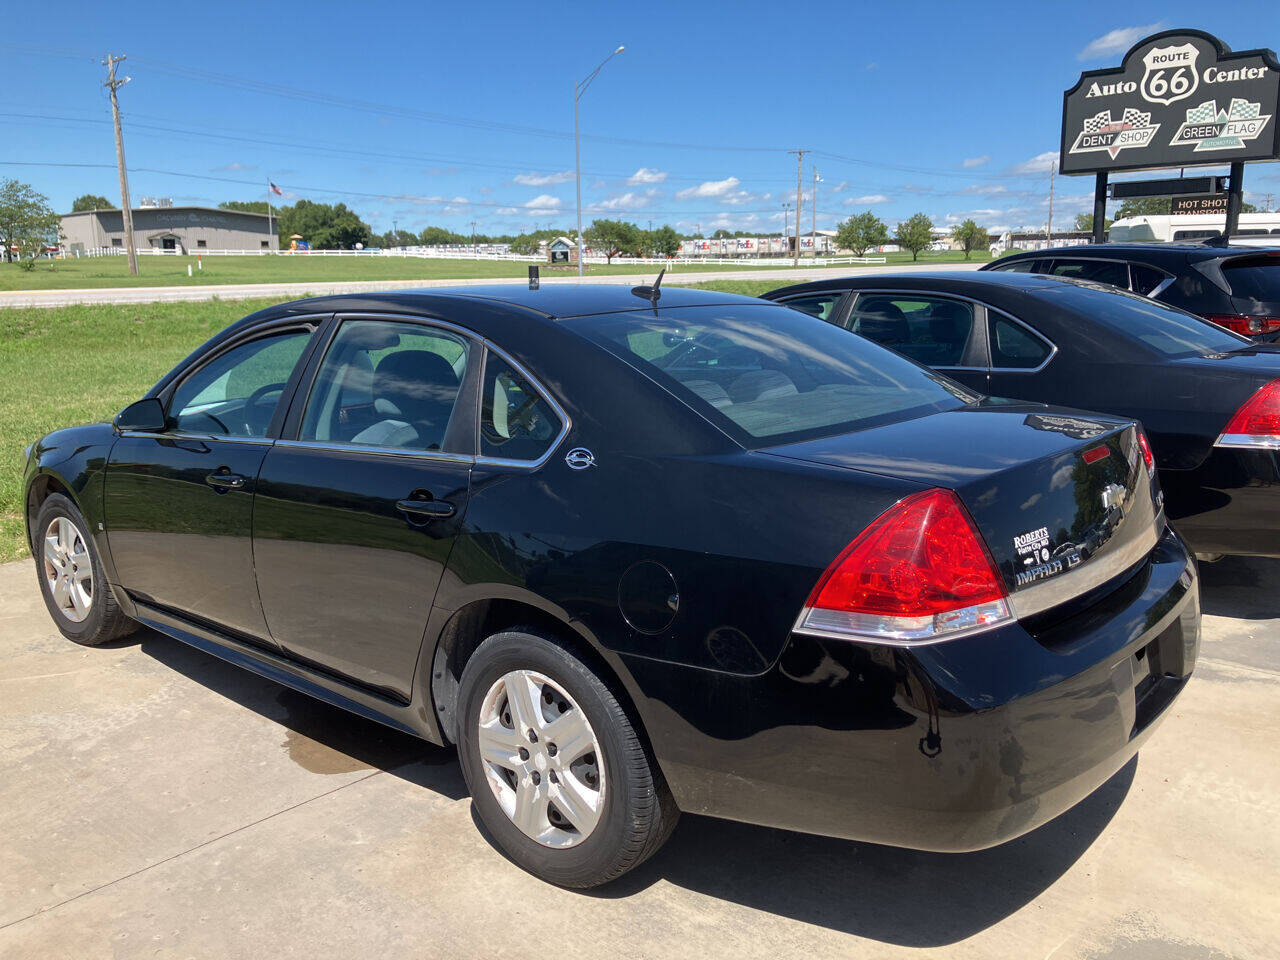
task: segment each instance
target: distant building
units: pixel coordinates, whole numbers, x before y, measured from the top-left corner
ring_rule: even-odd
[[[546,247],[548,262],[553,263],[577,263],[577,247],[570,238],[560,236],[549,242]]]
[[[1052,242],[1048,241],[1043,230],[1036,232],[1006,232],[997,239],[993,239],[992,249],[1042,250],[1051,247],[1055,248],[1087,244],[1092,241],[1092,233],[1088,231],[1055,231],[1052,236]]]
[[[278,250],[278,218],[262,214],[193,206],[149,206],[134,209],[132,213],[135,245],[140,250],[152,249],[194,254],[206,249],[257,252]],[[118,210],[93,210],[62,215],[63,249],[69,253],[91,253],[115,249],[123,250],[125,244],[122,212]]]

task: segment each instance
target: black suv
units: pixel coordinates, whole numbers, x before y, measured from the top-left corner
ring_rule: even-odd
[[[1099,244],[1011,254],[985,265],[979,269],[1059,275],[1109,284],[1189,311],[1246,336],[1270,340],[1280,331],[1280,248],[1237,247],[1202,244]]]

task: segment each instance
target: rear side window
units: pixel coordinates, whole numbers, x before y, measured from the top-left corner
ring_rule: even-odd
[[[991,366],[998,369],[1036,369],[1049,358],[1052,348],[1042,339],[1023,326],[989,311]]]
[[[1155,268],[1141,264],[1131,263],[1130,268],[1134,292],[1147,297],[1158,286],[1167,279],[1167,275]]]
[[[898,351],[918,362],[930,366],[961,366],[974,323],[973,307],[970,303],[946,298],[907,294],[860,294],[849,325],[852,331]]]
[[[480,430],[480,454],[485,457],[522,461],[536,461],[548,452],[561,431],[562,423],[549,402],[536,390],[530,382],[497,354],[489,352],[486,359]]]
[[[842,298],[843,293],[825,293],[789,298],[782,302],[787,306],[800,312],[831,322],[837,305]]]
[[[1128,267],[1126,263],[1113,261],[1085,259],[1069,260],[1053,260],[1049,274],[1097,282],[1128,289],[1129,285]]]
[[[1001,271],[1031,273],[1037,262],[1035,259],[1024,259],[1020,260],[1014,260],[1006,264],[1000,264],[993,267],[992,269]]]
[[[1280,302],[1280,257],[1269,256],[1242,258],[1223,263],[1223,273],[1231,289],[1233,297],[1257,301]]]
[[[754,447],[840,433],[954,408],[980,399],[960,386],[847,331],[782,306],[761,304],[682,308],[577,318],[563,322],[672,392],[745,446]]]

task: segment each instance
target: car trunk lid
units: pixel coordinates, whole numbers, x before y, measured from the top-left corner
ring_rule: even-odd
[[[1029,616],[1088,592],[1139,564],[1155,546],[1163,523],[1157,488],[1147,472],[1133,422],[1051,409],[1038,405],[989,402],[881,427],[767,449],[768,454],[896,477],[954,490],[971,515],[1000,572],[1016,615]]]

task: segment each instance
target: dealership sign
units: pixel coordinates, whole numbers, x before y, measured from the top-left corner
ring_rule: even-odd
[[[1127,53],[1120,68],[1085,72],[1064,97],[1060,171],[1073,174],[1280,159],[1280,132],[1275,121],[1280,103],[1280,65],[1270,49],[1233,53],[1219,39],[1197,30],[1163,32],[1140,42]]]

